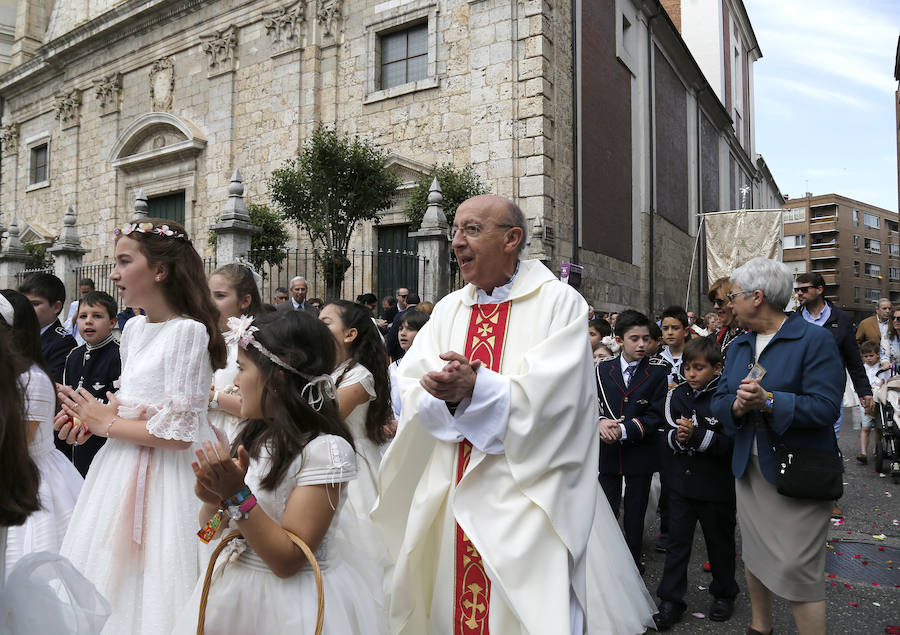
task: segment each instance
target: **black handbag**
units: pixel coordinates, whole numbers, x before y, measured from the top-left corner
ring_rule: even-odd
[[[779,436],[773,430],[765,416],[760,413],[774,451],[776,464],[776,489],[781,495],[793,498],[816,500],[826,500],[837,501],[843,494],[843,459],[832,428],[832,436],[835,441],[836,452],[787,445],[775,441]]]
[[[830,452],[781,444],[774,446],[776,462],[776,488],[779,493],[788,497],[804,499],[837,501],[843,494],[843,462],[840,452]]]

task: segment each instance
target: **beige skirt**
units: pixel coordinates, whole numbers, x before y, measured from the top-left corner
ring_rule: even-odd
[[[760,473],[757,456],[751,456],[743,477],[736,480],[737,513],[741,534],[743,560],[746,568],[772,592],[790,601],[811,602],[825,599],[825,583],[826,540],[832,502],[785,497]]]

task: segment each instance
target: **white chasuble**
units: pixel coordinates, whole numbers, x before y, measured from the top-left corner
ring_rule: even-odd
[[[381,464],[379,502],[372,514],[385,537],[394,567],[389,586],[391,632],[411,635],[473,633],[504,635],[520,633],[569,633],[583,613],[586,633],[641,633],[653,624],[654,604],[640,577],[598,483],[599,438],[597,398],[587,326],[587,304],[574,289],[558,281],[540,261],[521,261],[510,291],[499,375],[486,364],[479,368],[473,399],[462,402],[454,415],[420,386],[420,377],[445,366],[439,355],[450,350],[484,360],[473,349],[473,311],[483,309],[490,315],[493,307],[476,306],[476,288],[471,284],[441,300],[399,365],[398,374],[403,407],[398,432]],[[478,555],[488,588],[464,576],[458,586],[459,533]],[[472,425],[480,412],[486,417],[483,428],[503,432],[499,442]],[[460,461],[460,448],[470,451],[468,461]]]

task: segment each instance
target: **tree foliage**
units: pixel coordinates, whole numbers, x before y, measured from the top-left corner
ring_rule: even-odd
[[[262,270],[264,265],[277,266],[281,264],[287,255],[286,246],[290,238],[290,234],[285,227],[285,219],[277,212],[271,210],[267,205],[248,203],[247,206],[250,222],[260,228],[260,232],[251,237],[251,249],[248,259],[256,269]],[[208,244],[215,249],[217,242],[217,233],[210,230]]]
[[[456,210],[463,201],[474,196],[489,193],[490,188],[473,169],[470,163],[460,168],[450,163],[440,165],[434,165],[431,171],[419,179],[416,186],[407,202],[406,213],[414,230],[419,228],[427,207],[427,199],[432,181],[436,177],[441,187],[443,196],[443,207],[448,223],[452,226]]]
[[[23,247],[26,253],[28,259],[25,263],[25,270],[45,269],[53,267],[54,261],[53,255],[46,251],[46,246],[38,243],[24,243]]]
[[[339,297],[344,274],[351,264],[346,255],[351,236],[360,222],[368,221],[379,222],[379,213],[391,207],[400,180],[387,169],[388,155],[366,140],[339,134],[332,128],[321,126],[315,130],[299,155],[272,173],[268,181],[269,194],[283,215],[305,230],[321,263],[328,297]]]

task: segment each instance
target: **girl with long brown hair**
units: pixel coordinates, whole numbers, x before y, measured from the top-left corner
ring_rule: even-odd
[[[91,433],[109,438],[93,461],[61,550],[98,588],[113,606],[106,633],[169,633],[180,607],[186,602],[199,575],[204,554],[194,533],[198,506],[192,491],[191,449],[215,437],[206,417],[213,371],[225,365],[225,344],[218,330],[218,312],[210,294],[201,260],[180,223],[151,217],[115,230],[115,268],[110,276],[128,306],[140,306],[146,314],[129,319],[121,339],[122,372],[119,391],[103,405],[84,390],[61,389],[59,396],[66,416],[57,416],[60,435],[72,443],[82,443]]]

